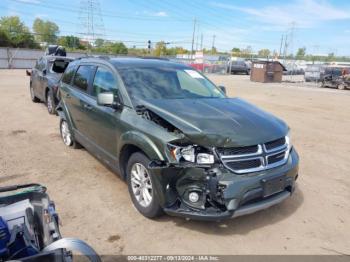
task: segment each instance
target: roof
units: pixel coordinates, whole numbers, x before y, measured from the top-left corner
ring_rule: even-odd
[[[186,68],[189,67],[183,64],[172,62],[164,59],[150,58],[144,57],[146,58],[127,58],[123,57],[125,58],[113,58],[109,59],[110,63],[111,63],[117,68],[138,67],[155,67],[182,68]]]
[[[86,57],[81,57],[76,59],[76,60],[80,60],[87,61],[85,60],[98,61],[102,61],[105,63],[109,63],[111,64],[118,69],[120,68],[139,67],[156,67],[179,68],[191,68],[188,66],[183,64],[170,61],[168,59],[153,57],[119,57],[97,56],[88,56]]]
[[[252,63],[258,63],[262,64],[275,63],[280,64],[283,70],[284,71],[288,71],[286,68],[281,62],[277,61],[268,61],[264,60],[266,61],[262,60],[253,60]]]
[[[60,56],[44,55],[46,56],[42,56],[48,60],[54,60],[59,59],[68,60],[72,60],[76,59],[72,57]]]

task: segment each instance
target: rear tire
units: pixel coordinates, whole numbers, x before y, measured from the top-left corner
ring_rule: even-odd
[[[82,147],[77,141],[75,141],[72,135],[70,130],[71,130],[67,121],[62,119],[60,122],[60,132],[63,142],[66,146],[71,147],[75,149],[78,149]]]
[[[32,102],[37,103],[41,101],[35,96],[34,90],[31,83],[30,84],[30,93]]]
[[[152,172],[148,169],[148,165],[150,161],[145,155],[139,152],[136,152],[129,158],[126,170],[127,172],[127,182],[130,196],[133,203],[136,209],[144,216],[150,218],[155,218],[163,214],[163,211],[159,203],[159,197],[154,189],[155,185],[155,181]]]

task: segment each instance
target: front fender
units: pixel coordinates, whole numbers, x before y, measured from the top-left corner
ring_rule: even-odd
[[[163,155],[160,151],[155,143],[148,137],[142,133],[138,131],[129,131],[125,133],[120,137],[120,141],[118,144],[118,148],[119,156],[122,149],[125,145],[133,145],[141,149],[150,159],[164,161],[165,159]]]

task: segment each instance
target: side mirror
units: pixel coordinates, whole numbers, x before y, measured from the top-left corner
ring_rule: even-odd
[[[47,70],[45,69],[42,71],[44,76],[45,75],[47,74]]]
[[[118,96],[111,92],[104,92],[106,93],[102,93],[98,94],[97,99],[97,103],[99,106],[103,106],[115,108],[121,108],[122,106],[122,104]]]
[[[218,87],[226,96],[226,90],[225,86],[218,86]]]
[[[26,75],[29,76],[31,76],[31,70],[30,72],[27,68],[26,73]]]

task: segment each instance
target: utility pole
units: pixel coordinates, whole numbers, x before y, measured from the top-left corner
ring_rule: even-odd
[[[203,33],[201,33],[201,40],[200,45],[200,49],[203,53]]]
[[[280,46],[278,57],[279,59],[281,56],[283,42],[283,38],[284,38],[283,34],[282,34]]]
[[[292,55],[293,55],[294,51],[294,40],[295,28],[296,22],[293,21],[291,24],[291,28],[290,39],[290,47]]]
[[[213,54],[215,45],[215,41],[216,35],[213,35],[212,47],[211,54]]]
[[[196,18],[194,18],[193,25],[193,30],[192,39],[191,54],[191,59],[193,59],[194,44],[195,33],[196,27]]]
[[[101,12],[100,4],[99,0],[80,0],[80,5],[79,18],[80,22],[78,30],[78,34],[82,35],[83,39],[89,42],[89,46],[93,44],[97,38],[105,38],[105,31],[103,19]]]
[[[283,56],[283,60],[285,60],[287,54],[288,48],[288,43],[287,38],[288,40],[288,35],[285,36],[284,47]]]

